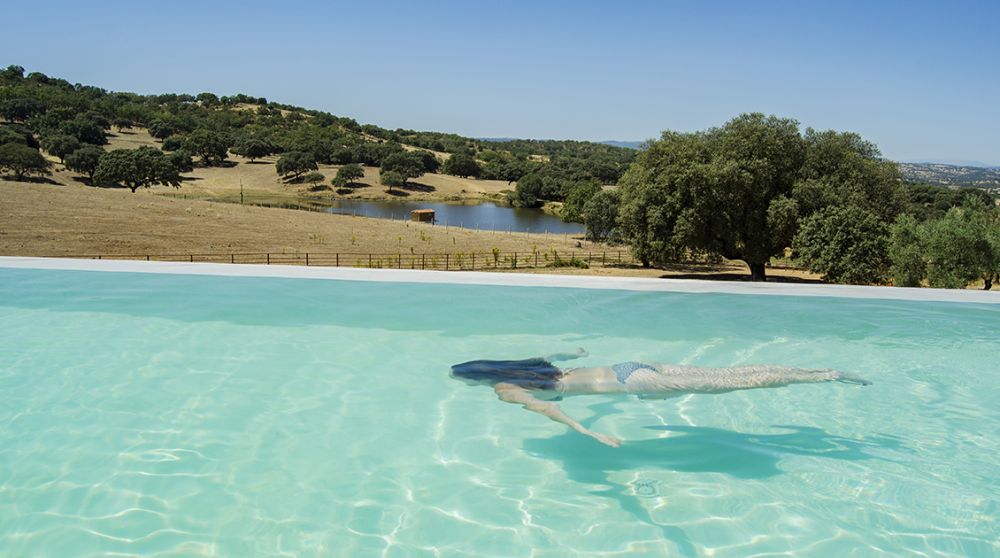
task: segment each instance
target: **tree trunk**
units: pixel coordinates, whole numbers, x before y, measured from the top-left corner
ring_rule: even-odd
[[[988,275],[984,277],[984,290],[991,290],[994,281],[996,276],[994,275]]]
[[[765,263],[758,263],[746,262],[750,270],[751,276],[751,281],[758,282],[766,281]]]

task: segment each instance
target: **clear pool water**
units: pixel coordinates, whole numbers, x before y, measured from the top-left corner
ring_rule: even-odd
[[[996,556],[1000,551],[1000,386],[1000,306],[800,297],[391,283],[0,269],[0,555],[9,556],[710,556]],[[604,364],[633,359],[720,366],[754,362],[836,368],[864,374],[874,386],[820,384],[653,401],[584,397],[564,400],[563,408],[594,429],[627,440],[614,450],[447,377],[448,365],[475,358],[519,358],[580,347],[592,353],[580,364]]]

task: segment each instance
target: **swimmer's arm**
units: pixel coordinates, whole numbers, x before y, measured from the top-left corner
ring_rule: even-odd
[[[589,353],[581,347],[577,349],[577,351],[573,353],[557,353],[542,357],[546,360],[552,362],[572,360],[589,356]]]
[[[498,383],[495,387],[495,391],[499,399],[505,402],[520,404],[526,409],[547,417],[552,420],[563,424],[606,445],[616,448],[620,446],[622,440],[591,431],[563,412],[557,404],[537,399],[528,391],[516,385],[507,383]]]

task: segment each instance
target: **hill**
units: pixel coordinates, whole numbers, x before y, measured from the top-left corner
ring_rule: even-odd
[[[995,191],[1000,191],[1000,169],[969,166],[962,166],[937,163],[899,163],[900,171],[907,181],[953,187],[975,187]]]
[[[43,148],[51,160],[59,160],[84,146],[97,146],[107,150],[149,147],[165,153],[178,172],[130,181],[104,173],[97,178],[120,184],[172,184],[198,195],[210,195],[220,183],[230,192],[246,180],[275,195],[332,198],[341,197],[435,199],[498,198],[525,176],[536,175],[545,186],[537,202],[562,201],[580,182],[615,183],[635,156],[633,150],[589,142],[545,140],[513,140],[497,143],[448,133],[384,128],[325,112],[275,102],[241,93],[233,95],[170,93],[150,95],[111,91],[88,85],[75,84],[37,72],[26,73],[19,65],[0,70],[0,144],[19,143],[33,149]],[[362,175],[334,188],[328,186],[341,166],[350,164],[364,166]],[[394,171],[395,188],[389,189],[379,184],[383,177],[377,169]],[[85,169],[78,168],[81,183],[90,183]],[[461,163],[451,161],[454,155],[462,155]],[[320,172],[318,183],[309,171]],[[284,157],[290,164],[276,165]]]

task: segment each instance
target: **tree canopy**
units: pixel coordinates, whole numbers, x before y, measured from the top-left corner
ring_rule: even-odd
[[[64,163],[68,169],[84,174],[92,179],[100,159],[105,153],[104,149],[91,145],[85,145],[66,156]]]
[[[443,164],[442,171],[446,174],[462,177],[479,177],[482,171],[480,166],[473,156],[463,153],[453,155]]]
[[[807,129],[803,135],[794,120],[754,113],[741,115],[721,127],[694,133],[667,132],[640,154],[621,181],[622,201],[619,218],[622,234],[645,265],[694,256],[721,257],[746,261],[754,280],[764,280],[766,265],[772,257],[784,255],[785,248],[796,248],[793,239],[808,243],[800,253],[803,263],[833,280],[847,280],[851,277],[883,278],[884,272],[854,274],[859,270],[847,271],[828,254],[817,251],[822,244],[839,253],[862,253],[867,245],[866,233],[888,236],[888,226],[907,204],[895,164],[882,160],[876,147],[855,134]],[[864,222],[865,228],[849,235],[838,229],[846,215],[858,216],[871,214],[879,223]],[[796,238],[800,225],[808,228]]]
[[[51,165],[38,150],[18,143],[9,143],[0,146],[0,171],[12,172],[19,181],[27,176],[35,174],[40,175],[47,174]]]
[[[347,186],[356,180],[364,177],[364,170],[360,165],[354,164],[346,164],[339,168],[336,175],[332,180],[332,185],[339,187],[343,187]]]
[[[390,155],[383,160],[380,166],[380,171],[382,174],[389,173],[393,173],[393,178],[401,178],[400,184],[390,184],[383,181],[384,185],[404,187],[409,179],[416,178],[422,175],[426,170],[422,155],[413,153],[399,152]]]
[[[141,147],[134,150],[120,149],[109,151],[101,157],[94,172],[93,178],[95,183],[108,186],[120,184],[129,188],[134,193],[139,187],[149,187],[155,185],[168,185],[177,187],[181,184],[178,170],[159,149],[148,147]]]
[[[301,152],[288,152],[280,156],[276,164],[276,170],[279,175],[286,177],[297,178],[306,172],[319,169],[317,163],[314,157],[311,153]]]

